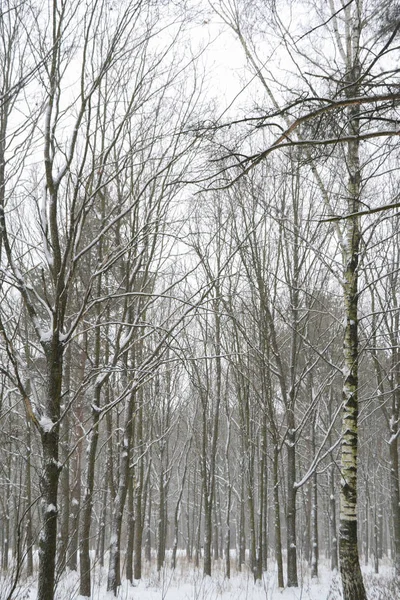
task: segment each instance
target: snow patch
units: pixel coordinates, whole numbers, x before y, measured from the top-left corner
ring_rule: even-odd
[[[42,331],[40,336],[40,340],[42,343],[46,343],[51,341],[53,334],[54,333],[50,330],[46,330],[48,331]]]
[[[347,378],[350,374],[350,370],[348,366],[346,364],[342,369],[342,373],[344,378]]]
[[[51,432],[54,426],[54,424],[52,420],[45,416],[42,416],[39,421],[39,424],[42,430],[47,433]]]

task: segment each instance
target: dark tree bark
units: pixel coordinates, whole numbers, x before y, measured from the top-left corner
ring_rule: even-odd
[[[287,515],[286,519],[287,527],[287,555],[288,559],[287,564],[287,585],[290,587],[298,587],[297,568],[297,549],[296,526],[296,489],[295,485],[296,471],[295,460],[296,462],[296,447],[295,449],[296,439],[293,419],[288,415],[287,451]]]
[[[143,449],[143,404],[140,396],[137,412],[135,437],[139,456],[137,467],[137,478],[135,492],[135,521],[134,528],[135,532],[134,543],[134,579],[139,580],[142,575],[142,546],[144,523],[144,508],[143,504],[144,492],[144,459],[142,455]],[[138,395],[141,396],[141,391]]]
[[[26,515],[26,574],[29,579],[33,574],[33,535],[32,512],[32,492],[31,469],[31,452],[32,434],[31,429],[32,425],[28,421],[27,428],[27,445],[28,449],[26,469],[26,505],[27,503]]]
[[[129,469],[131,454],[131,448],[134,426],[134,408],[135,404],[136,390],[132,390],[128,397],[125,408],[125,420],[123,430],[123,439],[122,444],[118,487],[116,496],[113,503],[110,530],[111,539],[110,544],[110,551],[109,566],[107,582],[107,590],[113,592],[116,597],[121,581],[121,540],[122,520],[128,488],[128,483]]]
[[[42,528],[39,538],[39,563],[38,586],[38,600],[53,600],[55,589],[55,575],[57,540],[58,486],[60,470],[59,461],[59,424],[61,400],[61,391],[63,348],[56,332],[51,341],[46,342],[46,375],[47,379],[46,394],[46,417],[39,422],[42,447],[42,474],[40,483],[42,503]]]
[[[131,464],[130,469],[128,487],[128,502],[127,509],[128,517],[127,521],[128,535],[126,553],[126,578],[132,585],[133,581],[133,563],[134,541],[135,522],[134,515],[134,470]]]
[[[241,489],[239,503],[239,513],[238,552],[238,570],[241,571],[242,565],[246,564],[245,563],[246,542],[245,521],[245,478],[243,464],[242,462],[241,471]]]
[[[274,508],[274,520],[275,542],[275,557],[277,562],[278,580],[278,588],[284,588],[283,565],[282,551],[281,528],[280,510],[279,489],[279,449],[277,443],[274,441],[273,468],[273,486]]]
[[[60,476],[61,510],[58,552],[58,566],[57,571],[59,576],[63,573],[67,565],[67,558],[69,546],[69,531],[71,507],[70,478],[70,464],[69,460],[70,442],[70,425],[69,412],[66,410],[61,426],[60,439],[60,449],[62,468]],[[69,390],[71,383],[71,348],[69,345],[64,362],[65,369],[64,378],[64,390],[63,411],[70,400]]]
[[[92,412],[92,430],[90,435],[87,456],[86,474],[84,492],[81,515],[80,536],[79,545],[80,595],[86,598],[90,598],[91,594],[91,572],[90,549],[90,533],[92,517],[96,454],[99,434],[100,403],[101,385],[97,385],[95,391]]]

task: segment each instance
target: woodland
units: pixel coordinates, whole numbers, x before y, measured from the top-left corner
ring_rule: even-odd
[[[119,595],[123,584],[138,585],[150,567],[159,575],[188,565],[207,579],[222,571],[225,580],[246,572],[254,586],[273,571],[277,589],[299,589],[303,569],[317,582],[323,567],[340,574],[340,587],[329,600],[395,599],[400,593],[400,497],[399,474],[400,360],[400,243],[399,214],[400,2],[393,0],[94,0],[0,0],[0,597],[5,600],[99,599],[95,574],[103,572],[106,598]],[[377,575],[385,568],[390,586],[376,595],[365,582],[364,566]],[[62,596],[59,583],[72,572],[78,581],[74,596]]]

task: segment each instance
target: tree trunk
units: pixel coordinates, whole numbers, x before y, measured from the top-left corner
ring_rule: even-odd
[[[246,535],[245,528],[245,501],[244,497],[245,493],[245,487],[243,466],[241,470],[242,475],[241,480],[241,492],[239,510],[239,539],[238,566],[238,570],[241,571],[242,565],[246,564],[245,563]]]
[[[99,526],[98,537],[98,546],[97,557],[98,563],[100,567],[104,567],[105,542],[106,526],[107,513],[108,495],[108,486],[106,481],[103,493],[101,515]],[[108,469],[108,466],[105,468]]]
[[[275,556],[277,564],[278,578],[278,588],[284,588],[283,566],[282,551],[281,528],[280,512],[279,491],[279,450],[276,442],[274,445],[273,468],[273,478],[274,500],[274,519],[275,541]]]
[[[203,504],[203,492],[201,489],[200,498],[200,502],[196,501],[196,506],[198,506],[198,513],[197,526],[195,546],[195,565],[198,569],[200,564],[201,550],[200,540],[201,532],[201,527]]]
[[[230,514],[231,510],[232,486],[230,482],[228,485],[227,501],[226,520],[225,550],[225,577],[230,580],[231,570],[230,552],[231,540]]]
[[[121,549],[121,539],[122,519],[128,488],[128,480],[133,430],[133,419],[136,391],[132,390],[126,402],[125,411],[125,419],[123,431],[118,489],[113,505],[110,533],[110,551],[109,566],[107,584],[107,591],[112,591],[115,596],[121,583],[121,569],[120,565]]]
[[[38,590],[37,600],[53,600],[55,591],[55,574],[57,543],[57,514],[58,486],[60,470],[59,463],[59,425],[61,398],[62,364],[63,350],[57,336],[54,334],[46,349],[47,375],[46,406],[46,413],[39,422],[43,457],[41,482],[40,482],[42,502],[42,528],[39,538],[39,557]]]
[[[357,275],[356,271],[358,262],[359,239],[358,226],[353,218],[349,227],[348,241],[352,250],[346,267],[345,280],[346,330],[344,343],[345,361],[344,374],[342,432],[341,462],[340,521],[340,533],[339,544],[340,566],[345,600],[365,600],[366,596],[359,562],[357,532],[357,460],[358,438],[358,367],[357,302],[358,298],[357,289]]]
[[[71,513],[69,553],[67,563],[68,569],[76,571],[78,568],[79,536],[79,527],[81,512],[82,465],[83,445],[83,436],[84,432],[82,427],[83,419],[83,408],[82,404],[83,400],[82,394],[79,394],[76,406],[77,421],[75,434],[76,442],[76,446],[74,470],[75,478],[72,494],[71,505]],[[83,349],[80,356],[79,377],[79,383],[84,380],[85,366],[87,358],[86,349],[87,341],[85,335],[83,343]],[[88,467],[91,459],[88,459]],[[81,574],[82,572],[82,564],[81,566]],[[90,586],[89,588],[89,596],[90,594]]]
[[[5,472],[6,478],[5,476],[6,481],[5,486],[6,491],[4,501],[4,505],[2,517],[2,520],[4,524],[3,542],[2,549],[2,560],[1,567],[3,572],[7,573],[9,566],[10,536],[10,520],[12,511],[11,504],[11,475],[12,471],[11,464],[12,453],[11,440],[10,441],[7,454],[7,460]]]
[[[392,422],[391,430],[391,438],[389,443],[390,465],[391,504],[392,509],[394,548],[394,555],[393,559],[396,577],[400,577],[400,497],[399,474],[398,438],[397,433],[398,424],[393,422]]]
[[[90,435],[86,470],[86,477],[81,517],[79,554],[80,562],[79,566],[80,570],[80,595],[85,598],[90,598],[91,594],[91,572],[90,549],[90,531],[92,519],[93,499],[96,454],[99,434],[98,430],[100,413],[99,411],[100,391],[101,386],[97,386],[95,393],[95,402],[92,411],[92,430]]]
[[[396,577],[400,577],[400,495],[399,472],[399,453],[398,449],[399,427],[400,403],[400,351],[397,338],[400,325],[400,319],[399,312],[395,313],[393,331],[391,335],[392,355],[392,369],[393,375],[391,379],[392,397],[391,415],[389,424],[390,428],[389,450],[390,466],[390,491],[393,525],[394,558],[393,559]],[[396,290],[392,290],[392,302],[396,307]]]
[[[145,531],[144,550],[144,554],[145,560],[150,566],[151,562],[151,542],[152,538],[151,533],[151,524],[152,502],[152,489],[149,484],[148,488],[147,504],[147,508],[145,520]],[[164,549],[164,554],[162,562],[163,565],[165,558],[165,546]],[[159,573],[161,570],[161,566],[158,571]]]
[[[339,552],[340,568],[342,579],[344,600],[367,600],[359,560],[357,530],[357,465],[358,443],[358,369],[359,357],[358,334],[358,270],[360,246],[360,219],[357,215],[360,205],[360,195],[361,177],[359,153],[360,142],[356,139],[347,144],[348,192],[348,213],[356,215],[346,221],[345,244],[343,249],[344,269],[344,306],[345,320],[344,347],[342,432],[341,455],[340,521]],[[350,30],[352,55],[347,57],[351,68],[348,77],[349,81],[358,82],[360,74],[359,55],[360,16],[356,15],[348,26]],[[356,138],[359,134],[359,123],[360,109],[358,105],[348,108],[349,134]],[[347,92],[351,97],[358,92],[357,83],[347,87]],[[346,8],[348,20],[351,8]],[[359,10],[357,5],[354,10]]]
[[[365,511],[364,527],[365,533],[364,531],[365,545],[365,557],[364,555],[365,564],[367,567],[369,560],[369,507],[368,492],[368,488],[366,485]]]
[[[134,558],[134,579],[137,580],[141,579],[142,573],[142,550],[143,528],[143,514],[144,462],[143,456],[139,457],[137,469],[137,483],[135,493],[136,493],[135,512],[135,519]],[[138,448],[138,452],[142,454],[143,446],[143,406],[140,398],[139,402],[140,402],[137,415],[136,437]]]
[[[376,489],[374,494],[375,500],[375,505],[373,509],[373,517],[374,539],[374,570],[375,574],[379,574],[379,527],[376,502]]]
[[[317,475],[316,470],[312,476],[311,487],[311,530],[311,578],[318,578],[318,564],[319,558],[318,535],[318,498]],[[315,430],[315,417],[312,426],[312,456],[315,456],[316,449]]]
[[[31,507],[32,503],[32,493],[31,486],[32,488],[31,475],[31,445],[32,441],[31,424],[29,421],[27,427],[27,445],[28,449],[26,469],[26,501],[27,505],[26,514],[26,547],[27,545],[26,554],[26,574],[28,578],[33,576],[33,538],[32,515],[32,511]]]
[[[214,504],[213,513],[213,526],[214,530],[213,539],[213,557],[214,561],[219,560],[220,556],[220,544],[219,546],[220,538],[220,533],[219,510],[220,506],[219,505],[219,495]]]
[[[161,450],[161,454],[160,465],[161,463],[159,478],[159,508],[158,513],[157,536],[157,571],[160,572],[164,563],[166,547],[166,520],[167,514],[165,492],[165,482],[164,463],[163,450]]]
[[[288,587],[298,587],[297,568],[297,551],[296,528],[296,490],[295,485],[296,469],[295,462],[296,458],[295,447],[295,432],[292,424],[290,421],[287,437],[287,483],[288,487],[287,492],[287,583]]]
[[[263,569],[265,563],[264,558],[265,543],[264,534],[265,536],[264,522],[266,519],[265,510],[266,512],[266,475],[267,433],[267,428],[266,413],[264,410],[262,418],[261,444],[259,462],[259,481],[258,532],[258,538],[257,559],[255,573],[255,580],[261,580]]]
[[[172,569],[176,569],[176,560],[178,544],[179,534],[179,521],[181,510],[181,506],[183,493],[184,489],[187,470],[187,458],[186,461],[182,478],[180,485],[180,490],[178,496],[174,514],[174,539],[173,544],[171,565]]]
[[[330,503],[329,520],[330,528],[331,550],[331,570],[338,570],[338,551],[337,534],[336,511],[335,487],[334,474],[335,464],[330,469],[329,476],[330,498]]]
[[[211,490],[209,490],[207,485],[207,489],[204,494],[204,549],[203,572],[205,576],[211,576],[212,568],[211,543],[212,545],[212,505]]]
[[[126,578],[132,585],[133,581],[133,562],[134,540],[135,521],[134,518],[134,473],[133,466],[130,466],[130,470],[128,488],[128,522],[127,526],[128,530],[128,536],[126,554]]]
[[[61,426],[60,439],[60,448],[62,467],[60,478],[60,488],[62,499],[58,553],[58,566],[57,568],[58,576],[63,573],[67,565],[67,558],[69,546],[69,525],[71,508],[70,504],[70,464],[69,460],[70,444],[70,422],[68,410],[65,410],[70,400],[71,370],[71,346],[69,346],[64,361],[65,366],[64,373],[64,389],[63,408],[64,414]]]

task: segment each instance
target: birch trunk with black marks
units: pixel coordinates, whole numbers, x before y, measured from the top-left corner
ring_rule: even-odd
[[[331,563],[330,561],[331,570],[338,570],[338,549],[337,530],[336,507],[336,492],[334,472],[336,467],[334,464],[329,471],[329,488],[330,492],[329,505],[329,519],[330,533],[331,549],[330,547]]]
[[[360,240],[360,218],[357,214],[360,208],[361,173],[360,164],[360,142],[356,139],[360,132],[360,106],[353,106],[348,109],[348,123],[349,135],[354,136],[354,140],[347,142],[346,160],[348,172],[347,193],[348,197],[347,212],[353,216],[345,222],[345,243],[343,248],[345,329],[344,336],[343,399],[342,424],[340,508],[339,558],[344,600],[367,600],[359,560],[357,526],[357,465],[358,443],[358,377],[359,355],[358,328],[358,291]],[[351,15],[352,7],[346,7],[347,29],[347,56],[348,66],[346,79],[352,83],[347,89],[348,98],[356,96],[359,90],[357,83],[360,77],[359,46],[361,24],[360,7],[356,2],[355,14]]]

